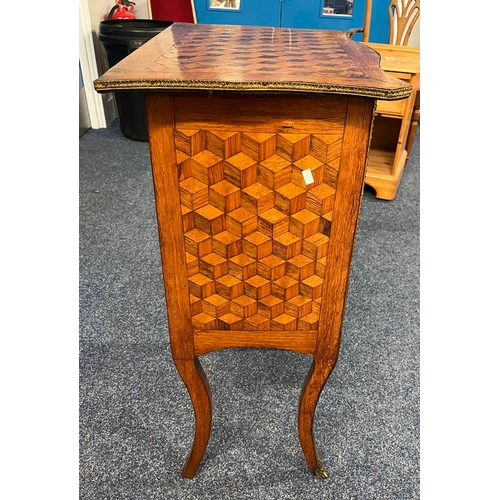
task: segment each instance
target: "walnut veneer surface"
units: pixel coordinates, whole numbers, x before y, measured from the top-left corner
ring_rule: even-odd
[[[345,32],[265,27],[218,25],[197,25],[175,22],[172,26],[121,61],[95,82],[95,88],[99,91],[126,89],[164,89],[249,90],[263,91],[270,90],[322,92],[369,96],[384,99],[399,99],[409,95],[411,88],[381,71],[378,62],[380,58],[376,52],[349,39]]]
[[[234,26],[216,26],[175,23],[108,71],[94,83],[98,91],[146,90],[148,129],[172,355],[180,375],[189,392],[195,413],[195,438],[182,475],[192,479],[201,461],[210,435],[212,408],[211,390],[198,357],[222,348],[251,347],[287,349],[313,357],[299,401],[298,430],[300,441],[309,469],[319,477],[327,477],[312,437],[314,412],[321,391],[337,361],[350,266],[362,194],[376,99],[400,100],[411,94],[412,87],[381,71],[377,52],[348,38],[343,32]]]

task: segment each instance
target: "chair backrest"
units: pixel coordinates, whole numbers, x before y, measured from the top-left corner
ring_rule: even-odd
[[[388,43],[394,45],[407,45],[413,29],[420,15],[420,0],[391,0],[389,6],[390,34]]]

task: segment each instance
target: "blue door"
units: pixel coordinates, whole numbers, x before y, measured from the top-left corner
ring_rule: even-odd
[[[197,22],[203,24],[225,24],[267,26],[312,29],[322,29],[346,31],[353,28],[363,28],[365,12],[365,0],[194,0],[196,10]],[[389,36],[388,0],[373,0],[369,42],[387,43]],[[360,41],[363,35],[357,34],[354,39]]]

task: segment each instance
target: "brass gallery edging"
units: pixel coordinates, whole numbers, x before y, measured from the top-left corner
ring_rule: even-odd
[[[396,100],[405,98],[411,95],[412,86],[403,87],[395,90],[364,87],[312,84],[305,84],[293,82],[241,82],[197,81],[155,80],[148,81],[120,80],[114,80],[108,83],[100,81],[94,82],[95,90],[99,92],[122,90],[193,90],[256,91],[294,91],[303,92],[326,93],[376,98],[386,100]]]

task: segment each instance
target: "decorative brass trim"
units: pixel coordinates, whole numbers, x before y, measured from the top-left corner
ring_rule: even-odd
[[[323,463],[318,459],[316,466],[314,469],[313,474],[318,477],[322,479],[324,479],[328,478],[328,474],[324,467]]]
[[[342,85],[334,85],[291,82],[230,82],[194,80],[183,81],[171,80],[130,80],[114,80],[108,83],[104,81],[94,81],[94,87],[97,92],[128,90],[201,90],[212,91],[216,90],[229,91],[248,91],[252,92],[273,91],[323,93],[367,97],[385,100],[397,100],[405,98],[411,95],[413,89],[411,85],[395,89],[381,89],[370,87],[361,87]]]

